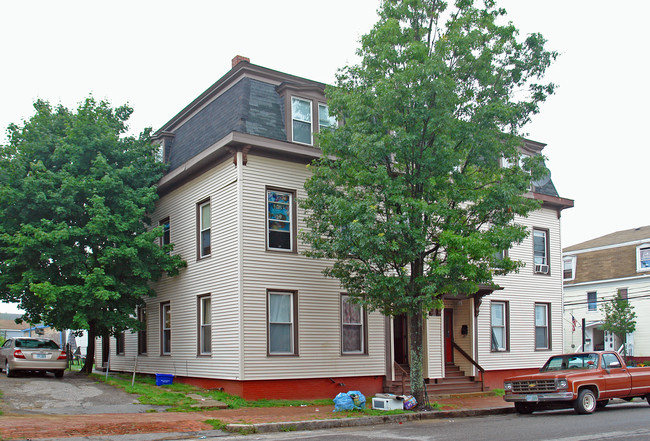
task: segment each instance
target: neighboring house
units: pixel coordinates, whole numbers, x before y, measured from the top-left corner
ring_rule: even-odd
[[[13,337],[19,337],[24,335],[22,330],[29,327],[28,323],[23,322],[17,323],[15,321],[16,318],[20,317],[20,314],[0,313],[0,336],[6,339]]]
[[[575,245],[563,249],[564,273],[564,295],[565,351],[572,352],[582,349],[582,321],[585,321],[584,335],[585,341],[584,350],[620,350],[623,343],[621,338],[601,329],[604,317],[600,306],[618,296],[627,298],[637,315],[636,322],[636,331],[628,335],[627,353],[634,359],[641,360],[650,359],[650,324],[646,319],[650,313],[650,225],[638,228],[616,232]]]
[[[339,391],[360,390],[367,394],[400,389],[403,369],[408,372],[408,325],[403,317],[392,318],[364,311],[351,303],[338,282],[321,274],[327,263],[303,256],[306,246],[297,240],[298,231],[304,227],[304,212],[298,209],[297,200],[306,196],[303,185],[310,173],[306,165],[321,154],[312,135],[333,125],[324,96],[324,84],[250,64],[248,59],[236,56],[231,70],[155,133],[160,144],[160,156],[170,167],[158,185],[160,197],[152,221],[165,229],[161,243],[171,243],[188,264],[177,277],[165,278],[155,284],[156,295],[137,314],[146,325],[143,331],[105,339],[98,349],[98,364],[110,362],[110,369],[132,371],[137,363],[138,372],[176,374],[177,380],[217,388],[251,399],[264,397],[293,398],[334,397]],[[525,242],[506,252],[528,264],[519,273],[496,280],[504,288],[493,293],[486,289],[466,298],[449,297],[444,299],[445,309],[426,318],[424,374],[433,389],[438,386],[460,392],[462,376],[478,377],[481,366],[486,387],[502,387],[502,378],[515,372],[538,369],[550,354],[562,349],[562,274],[559,213],[574,202],[559,197],[549,178],[535,186],[528,196],[543,201],[542,208],[521,221],[532,232]],[[521,150],[528,155],[540,154],[543,144],[525,140]]]

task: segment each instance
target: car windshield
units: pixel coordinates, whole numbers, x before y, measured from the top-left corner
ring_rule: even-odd
[[[50,340],[20,339],[16,339],[15,347],[18,347],[28,349],[59,349],[59,347],[54,341]]]
[[[568,369],[592,369],[597,367],[598,358],[598,354],[594,353],[584,353],[582,354],[571,354],[551,357],[547,362],[542,369],[542,372],[563,370]]]

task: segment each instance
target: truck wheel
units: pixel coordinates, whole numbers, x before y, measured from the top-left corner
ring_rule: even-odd
[[[575,411],[579,414],[588,414],[593,413],[596,408],[596,404],[597,402],[594,393],[589,389],[582,389],[578,395],[578,399],[574,401],[574,407]]]
[[[515,409],[517,413],[522,414],[529,414],[533,413],[536,409],[536,406],[532,404],[519,402],[515,402]]]

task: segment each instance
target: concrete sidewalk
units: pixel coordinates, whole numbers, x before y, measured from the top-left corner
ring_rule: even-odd
[[[395,415],[359,416],[354,412],[333,413],[333,406],[315,406],[227,409],[196,412],[167,412],[128,414],[72,415],[40,415],[6,414],[0,418],[0,436],[2,440],[25,439],[47,441],[57,440],[80,441],[152,441],[219,438],[227,434],[222,431],[213,429],[205,420],[219,420],[227,432],[242,433],[261,433],[286,430],[310,430],[434,419],[513,413],[515,408],[500,397],[485,394],[450,396],[430,400],[441,406],[441,410],[403,413]]]

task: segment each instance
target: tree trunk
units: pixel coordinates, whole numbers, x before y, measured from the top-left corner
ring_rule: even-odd
[[[424,406],[424,388],[423,365],[423,320],[422,313],[409,316],[409,325],[410,371],[410,383],[411,393],[417,401],[419,407]]]
[[[96,334],[95,327],[93,323],[89,324],[88,337],[88,344],[86,356],[85,363],[81,371],[87,374],[92,373],[93,367],[95,360],[95,346]]]

